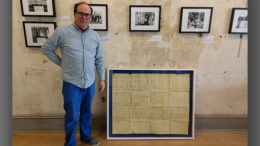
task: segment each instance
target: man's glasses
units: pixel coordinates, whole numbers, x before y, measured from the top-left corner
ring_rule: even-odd
[[[77,12],[77,14],[81,17],[85,16],[86,18],[90,18],[91,16],[91,14],[81,12]]]

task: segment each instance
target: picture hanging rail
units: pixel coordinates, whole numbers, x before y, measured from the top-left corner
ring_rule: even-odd
[[[211,7],[183,7],[181,8],[180,23],[179,32],[182,33],[209,33],[210,31],[212,15],[213,8]]]
[[[233,8],[232,10],[232,14],[230,24],[229,33],[232,34],[247,34],[248,32],[248,9],[246,8]]]
[[[161,9],[161,6],[151,5],[130,5],[129,8],[129,31],[132,32],[159,32],[160,30]]]
[[[55,7],[54,0],[20,0],[21,4],[22,14],[22,16],[39,17],[39,16],[46,17],[55,17]]]
[[[107,84],[108,90],[107,95],[108,99],[107,106],[107,138],[110,139],[194,139],[194,118],[195,109],[194,105],[195,99],[195,86],[194,81],[195,71],[190,69],[177,70],[149,69],[114,69],[108,68],[108,80]]]
[[[90,24],[89,23],[90,28],[91,28],[97,31],[107,31],[108,29],[108,15],[107,4],[90,4],[90,6],[91,6],[93,10],[92,15],[92,20]]]
[[[40,22],[24,21],[23,24],[25,40],[26,47],[41,47],[47,39],[54,31],[56,27],[56,22]]]

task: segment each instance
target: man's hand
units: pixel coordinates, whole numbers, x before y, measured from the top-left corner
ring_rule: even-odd
[[[105,88],[105,81],[104,80],[100,80],[98,83],[98,88],[99,92],[103,92]]]

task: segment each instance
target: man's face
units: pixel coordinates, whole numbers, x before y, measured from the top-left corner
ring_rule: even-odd
[[[85,4],[82,4],[77,7],[77,11],[78,12],[74,13],[75,24],[81,28],[83,29],[87,29],[89,25],[89,24],[91,21],[91,10],[89,6]]]

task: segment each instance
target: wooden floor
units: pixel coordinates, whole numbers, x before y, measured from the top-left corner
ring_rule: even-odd
[[[106,133],[102,133],[94,132],[92,136],[100,140],[102,146],[247,146],[248,137],[248,131],[240,131],[195,131],[195,139],[191,140],[106,140]],[[31,132],[27,133],[21,132],[13,132],[13,146],[63,146],[64,140],[64,133],[60,132]],[[77,146],[85,146],[86,144],[81,143],[79,139],[79,134],[77,134]]]

